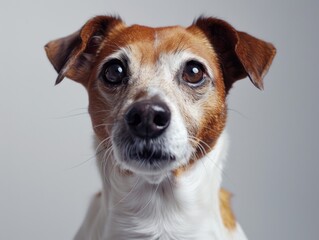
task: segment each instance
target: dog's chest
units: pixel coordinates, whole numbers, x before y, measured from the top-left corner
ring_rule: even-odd
[[[222,235],[221,228],[221,220],[219,215],[218,200],[211,197],[207,200],[207,196],[218,196],[213,192],[218,189],[210,184],[203,183],[201,178],[209,175],[203,174],[203,171],[195,171],[192,176],[187,178],[177,185],[168,180],[163,181],[160,185],[143,183],[141,180],[136,185],[136,179],[132,179],[130,189],[135,189],[129,193],[120,193],[115,190],[108,193],[108,204],[101,204],[101,207],[106,206],[113,206],[105,210],[106,216],[106,228],[104,232],[105,239],[116,239],[120,240],[132,239],[149,240],[153,239],[164,240],[180,239],[187,240],[191,240],[203,239],[210,240],[225,239]],[[206,179],[208,183],[212,183],[211,179]]]
[[[139,201],[138,207],[136,203],[131,205],[127,202],[123,204],[119,204],[117,210],[112,212],[109,217],[110,220],[108,229],[109,230],[105,233],[111,237],[105,239],[139,239],[144,240],[156,239],[160,240],[185,239],[205,239],[210,240],[221,239],[220,233],[216,232],[218,228],[214,229],[214,226],[217,226],[219,222],[217,218],[214,219],[213,209],[208,209],[203,212],[200,203],[196,206],[190,204],[190,199],[184,199],[186,202],[178,201],[180,203],[175,205],[176,201],[170,201],[170,198],[178,198],[178,196],[174,196],[173,193],[169,193],[170,189],[157,189],[156,193],[152,191],[150,195],[144,195]]]

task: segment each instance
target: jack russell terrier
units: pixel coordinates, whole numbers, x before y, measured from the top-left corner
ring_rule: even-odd
[[[84,222],[76,235],[74,240],[126,240],[130,239],[147,240],[242,240],[247,239],[236,220],[230,206],[230,194],[221,188],[222,173],[227,147],[227,137],[224,131],[227,114],[226,98],[234,82],[248,76],[253,84],[259,89],[263,89],[263,79],[269,68],[276,51],[273,45],[243,32],[238,31],[225,21],[219,19],[202,17],[186,28],[178,26],[155,28],[137,25],[127,26],[119,17],[105,16],[98,16],[91,19],[78,31],[66,37],[49,42],[45,47],[48,58],[58,73],[56,85],[66,77],[80,83],[86,88],[89,98],[89,112],[96,137],[96,157],[103,184],[102,191],[94,196]]]

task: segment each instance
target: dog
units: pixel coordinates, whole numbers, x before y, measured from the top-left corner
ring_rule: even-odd
[[[137,25],[127,26],[119,17],[109,16],[96,16],[85,23],[80,30],[68,36],[49,42],[45,47],[47,56],[58,74],[56,85],[66,77],[83,85],[88,92],[89,102],[88,110],[91,118],[96,140],[96,155],[98,167],[102,180],[102,191],[93,197],[85,219],[74,240],[125,240],[129,239],[150,240],[242,240],[247,239],[235,217],[230,205],[231,194],[221,188],[222,172],[227,150],[227,136],[224,130],[227,116],[227,106],[226,99],[233,84],[238,80],[248,77],[257,88],[263,89],[263,79],[271,64],[276,52],[275,46],[238,30],[225,21],[210,17],[201,17],[195,20],[192,25],[186,28],[178,26],[154,28]]]

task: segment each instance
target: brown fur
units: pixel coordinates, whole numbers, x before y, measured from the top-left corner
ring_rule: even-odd
[[[220,204],[220,208],[223,221],[225,227],[230,230],[234,230],[236,227],[236,220],[233,212],[231,206],[231,194],[225,190],[223,189],[221,189],[219,194]]]

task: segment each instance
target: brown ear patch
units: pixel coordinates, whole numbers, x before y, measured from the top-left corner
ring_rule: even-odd
[[[276,53],[275,47],[271,44],[256,38],[244,32],[237,32],[238,36],[238,42],[236,46],[235,51],[250,79],[255,86],[260,89],[263,89],[263,79],[268,71],[271,64]]]
[[[123,22],[119,18],[108,16],[98,16],[91,19],[78,31],[66,37],[54,40],[45,45],[45,51],[52,65],[59,74],[56,81],[56,84],[60,83],[64,77],[67,77],[85,85],[88,80],[89,69],[99,53],[99,49],[102,43],[116,27],[114,26],[124,26]]]
[[[229,230],[234,230],[236,227],[236,220],[233,212],[231,206],[231,199],[232,195],[227,191],[224,189],[220,189],[219,195],[220,205],[220,209],[223,222],[225,227]]]
[[[74,49],[80,44],[81,40],[79,31],[76,32],[66,37],[55,40],[50,42],[45,45],[45,50],[48,58],[51,63],[56,71],[59,73],[62,69],[67,61],[69,56]]]
[[[275,48],[272,44],[254,37],[246,33],[238,31],[228,23],[222,20],[214,18],[200,18],[194,22],[194,25],[201,29],[210,41],[218,56],[223,72],[226,91],[227,93],[235,81],[242,79],[248,76],[254,85],[259,89],[263,89],[263,79],[267,72],[271,64],[276,52]]]

